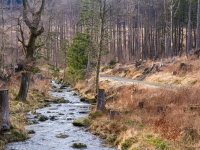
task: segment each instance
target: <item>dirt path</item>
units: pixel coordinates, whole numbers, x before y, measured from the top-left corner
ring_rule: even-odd
[[[143,81],[135,80],[128,78],[111,75],[105,74],[100,74],[100,77],[102,77],[114,80],[114,81],[123,82],[130,83],[134,83],[138,84],[151,86],[158,87],[166,88],[175,89],[188,88],[190,87],[178,86],[173,86],[165,84],[160,84],[148,82]]]

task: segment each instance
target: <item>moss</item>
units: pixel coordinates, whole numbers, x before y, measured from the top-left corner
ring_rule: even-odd
[[[107,135],[105,134],[101,134],[100,133],[99,138],[104,139],[108,138],[107,137]]]
[[[121,149],[124,150],[128,150],[133,144],[137,142],[137,138],[135,137],[130,137],[132,138],[125,139],[124,142],[121,143]]]
[[[96,119],[97,117],[101,117],[102,115],[103,114],[99,111],[95,111],[95,112],[89,114],[89,115],[91,118],[92,119]]]
[[[106,142],[113,145],[117,138],[118,137],[114,134],[112,134],[108,135],[108,137],[106,138]]]
[[[157,138],[153,140],[153,143],[155,147],[160,149],[163,150],[167,149],[167,143],[161,139],[159,138]]]
[[[13,129],[12,131],[11,129],[12,138],[7,140],[11,142],[16,141],[23,141],[29,138],[27,134],[25,132],[18,130]]]
[[[126,114],[130,114],[132,112],[129,110],[124,110],[124,112],[122,113]]]
[[[83,143],[73,143],[71,147],[74,148],[87,148],[87,145]]]
[[[134,126],[136,123],[136,121],[132,120],[125,120],[125,122],[124,123],[129,126]]]
[[[78,118],[73,121],[72,124],[76,126],[88,126],[89,124],[89,120],[85,117],[80,117],[82,118]]]
[[[148,145],[152,145],[157,149],[163,150],[167,150],[168,148],[168,144],[162,139],[158,137],[156,138],[152,135],[151,134],[147,134],[146,136],[146,140],[145,140],[142,142],[146,145],[147,144]]]
[[[190,147],[185,150],[196,150],[196,148]]]
[[[41,70],[37,67],[33,67],[32,70],[33,73],[39,73],[40,71]]]

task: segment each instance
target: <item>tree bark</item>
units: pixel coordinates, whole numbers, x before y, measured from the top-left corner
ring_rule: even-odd
[[[190,52],[191,44],[191,0],[189,0],[189,4],[188,17],[188,22],[187,35],[186,48],[186,53],[188,54]]]
[[[200,0],[198,0],[197,14],[197,25],[196,38],[196,49],[197,51],[200,47]]]
[[[97,110],[98,110],[102,111],[105,107],[105,90],[103,89],[99,89],[98,91],[97,104]]]
[[[30,73],[26,72],[25,72],[21,74],[23,75],[22,76],[20,90],[16,98],[16,100],[20,100],[25,101],[26,99],[29,87],[30,77]]]
[[[8,130],[10,129],[9,118],[9,110],[8,95],[8,91],[7,89],[3,89],[1,90],[0,91],[0,126],[1,130]]]

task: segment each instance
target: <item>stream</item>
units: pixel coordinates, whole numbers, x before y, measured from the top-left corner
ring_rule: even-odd
[[[89,104],[80,102],[80,97],[76,91],[70,91],[70,87],[61,90],[63,92],[57,92],[51,91],[50,93],[53,97],[58,98],[63,98],[69,101],[69,103],[51,104],[51,106],[36,110],[36,112],[49,118],[53,116],[54,120],[49,119],[43,122],[37,121],[40,123],[26,126],[26,130],[33,130],[37,133],[33,134],[29,134],[31,138],[23,142],[18,142],[8,143],[5,150],[73,150],[76,148],[72,148],[71,145],[76,142],[80,142],[87,145],[87,150],[116,150],[116,148],[111,147],[108,145],[106,145],[104,140],[100,139],[96,136],[89,133],[85,127],[77,127],[72,124],[72,121],[77,118],[87,116],[89,112]],[[34,115],[30,112],[28,116],[29,121],[37,120]],[[70,136],[66,138],[57,138],[56,135],[61,133],[64,134]],[[59,85],[54,82],[51,83],[58,89],[62,85]]]

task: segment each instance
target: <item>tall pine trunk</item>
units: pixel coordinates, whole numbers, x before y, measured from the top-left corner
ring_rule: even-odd
[[[187,55],[190,51],[191,45],[191,0],[189,0],[189,4],[188,17],[188,22],[187,35],[186,49],[186,51]]]
[[[200,48],[200,0],[198,0],[197,14],[197,25],[196,38],[196,50]]]

